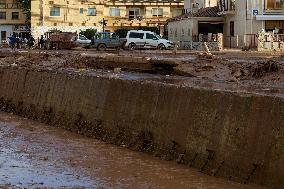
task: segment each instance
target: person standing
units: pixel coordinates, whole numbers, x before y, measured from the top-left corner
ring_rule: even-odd
[[[45,40],[43,35],[41,35],[41,37],[39,41],[40,48],[43,49],[45,46]]]
[[[8,37],[9,41],[9,45],[12,50],[15,50],[16,41],[17,41],[15,34],[11,35],[13,36]]]

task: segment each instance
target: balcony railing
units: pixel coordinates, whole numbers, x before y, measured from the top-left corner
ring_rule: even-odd
[[[235,0],[219,0],[219,9],[223,12],[228,12],[235,11]]]
[[[130,20],[144,20],[145,18],[145,16],[143,15],[126,15],[129,19]]]
[[[0,3],[0,9],[22,9],[22,5],[19,3]]]

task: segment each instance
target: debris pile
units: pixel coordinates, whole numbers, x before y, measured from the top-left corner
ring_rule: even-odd
[[[32,52],[26,53],[15,53],[8,55],[0,54],[0,66],[25,67],[35,69],[44,69],[53,70],[63,68],[72,68],[81,70],[94,69],[106,69],[117,73],[122,71],[150,73],[156,74],[177,75],[189,77],[194,77],[207,79],[215,81],[232,82],[258,82],[267,83],[284,82],[284,61],[283,57],[277,57],[257,59],[252,57],[245,59],[242,57],[238,57],[234,59],[223,56],[217,56],[207,52],[203,53],[195,54],[195,58],[186,60],[172,59],[168,59],[168,57],[151,58],[143,57],[132,57],[132,54],[126,55],[116,55],[112,54],[100,55],[91,55],[85,56],[77,52],[56,52],[42,52],[36,53]]]

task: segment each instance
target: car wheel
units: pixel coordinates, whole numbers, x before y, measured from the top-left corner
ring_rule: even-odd
[[[165,50],[166,48],[164,44],[159,44],[158,47],[159,50]]]
[[[126,50],[126,42],[123,42],[122,47],[123,50]]]
[[[134,43],[130,43],[129,45],[129,49],[132,50],[134,50],[136,48],[136,44]]]
[[[104,44],[99,44],[97,48],[98,51],[105,51],[106,49],[106,45]]]

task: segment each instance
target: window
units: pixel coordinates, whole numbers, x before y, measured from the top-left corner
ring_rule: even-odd
[[[235,0],[230,0],[230,10],[235,10]]]
[[[51,7],[50,10],[50,16],[60,16],[60,7]]]
[[[148,33],[146,35],[146,39],[150,39],[157,40],[157,37],[155,35]]]
[[[6,12],[0,12],[0,19],[6,19]]]
[[[132,32],[129,34],[129,38],[132,38],[143,39],[144,35],[144,33],[140,33]]]
[[[79,35],[79,39],[82,40],[88,40],[85,36]]]
[[[121,16],[120,15],[120,9],[118,8],[110,8],[109,11],[109,15],[113,17]]]
[[[82,8],[79,9],[81,15],[82,14],[84,13],[84,9]]]
[[[269,10],[280,10],[282,9],[283,11],[284,7],[284,0],[267,0],[267,3],[266,8]]]
[[[69,26],[73,26],[73,23],[69,23]]]
[[[19,18],[19,12],[12,12],[12,20],[18,20]]]
[[[0,0],[0,8],[1,8],[5,9],[6,7],[6,0]]]
[[[129,19],[132,20],[137,18],[140,14],[140,8],[132,8],[130,9],[129,10]]]
[[[7,35],[6,31],[1,31],[1,37],[0,35],[1,39],[2,42],[6,40],[7,36]]]
[[[173,10],[172,8],[172,16],[175,17],[183,14],[183,9],[174,8]]]
[[[109,39],[110,37],[110,33],[100,33],[96,34],[96,39]]]
[[[96,8],[88,8],[88,15],[91,16],[95,16],[96,14]]]
[[[157,17],[162,17],[163,15],[163,9],[161,8],[153,8],[152,11],[152,16]]]

